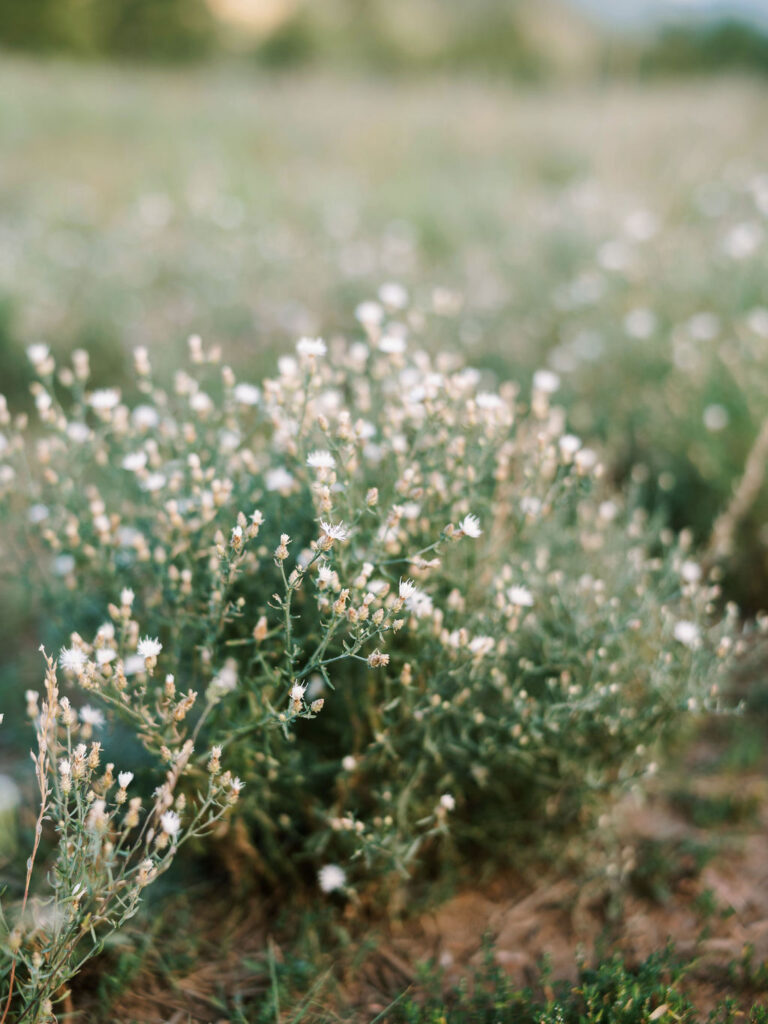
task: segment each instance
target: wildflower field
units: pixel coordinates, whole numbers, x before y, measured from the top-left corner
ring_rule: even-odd
[[[743,78],[527,89],[466,78],[365,79],[316,73],[263,77],[240,69],[136,70],[4,58],[0,68],[0,803],[0,1021],[435,1022],[768,1020],[768,791],[764,750],[768,608],[768,118],[763,83]]]

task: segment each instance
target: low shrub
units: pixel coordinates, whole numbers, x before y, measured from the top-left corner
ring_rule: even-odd
[[[513,383],[494,384],[447,354],[432,359],[417,347],[397,290],[357,311],[365,331],[356,341],[302,339],[269,380],[239,383],[218,352],[191,338],[190,363],[167,390],[154,380],[147,351],[138,349],[132,399],[115,388],[89,389],[87,354],[58,369],[44,345],[30,349],[38,423],[4,410],[0,473],[3,555],[39,594],[46,643],[62,647],[58,667],[90,704],[79,711],[81,722],[101,722],[95,704],[170,766],[187,739],[194,744],[188,780],[203,779],[221,757],[247,784],[241,803],[256,872],[272,884],[314,884],[349,896],[395,871],[404,879],[459,854],[475,863],[519,859],[528,844],[539,852],[585,826],[602,799],[653,770],[656,744],[688,710],[717,705],[736,639],[736,609],[718,613],[719,584],[693,560],[688,536],[675,537],[609,491],[598,455],[567,430],[563,412],[553,402],[554,374],[539,372],[527,402]]]

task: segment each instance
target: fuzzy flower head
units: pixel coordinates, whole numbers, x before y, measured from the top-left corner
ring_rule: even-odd
[[[118,775],[118,781],[120,788],[125,789],[130,784],[134,777],[134,773],[127,771],[125,772],[120,772]]]
[[[349,529],[341,522],[334,524],[321,520],[320,525],[324,535],[324,539],[329,547],[333,541],[343,541],[349,537]]]
[[[465,516],[463,520],[459,524],[459,529],[464,535],[474,539],[478,538],[483,532],[480,527],[480,523],[479,518],[475,515],[470,513]]]
[[[342,890],[346,884],[346,873],[343,868],[335,864],[327,864],[322,867],[318,873],[318,880],[321,890],[326,893],[331,893],[335,891]]]
[[[534,603],[534,599],[532,593],[526,587],[519,585],[513,585],[507,589],[507,596],[511,604],[518,608],[528,607],[532,607]]]
[[[682,644],[692,649],[697,647],[700,642],[700,632],[698,626],[693,622],[682,620],[676,623],[674,627],[673,634],[675,639]]]
[[[303,337],[296,343],[296,351],[300,356],[309,357],[321,357],[325,355],[327,351],[327,347],[324,341],[320,338],[315,338]]]
[[[399,580],[399,597],[404,600],[407,600],[413,596],[418,589],[411,579]]]
[[[99,710],[85,704],[79,711],[81,721],[85,724],[94,727],[103,727],[105,724],[105,719],[103,713]]]
[[[139,640],[137,651],[140,656],[146,660],[156,658],[160,653],[162,649],[162,643],[156,638],[145,637]]]
[[[70,648],[63,648],[60,653],[59,663],[63,671],[78,674],[82,669],[88,660],[86,654],[79,648],[74,646]]]
[[[293,705],[299,705],[303,699],[307,687],[298,683],[294,683],[290,692],[290,699]]]
[[[311,468],[322,470],[329,470],[334,468],[336,461],[332,453],[326,450],[316,450],[309,453],[307,460],[307,466]]]
[[[174,810],[168,810],[161,815],[160,822],[161,828],[164,833],[171,837],[175,837],[179,830],[181,825],[180,817]]]

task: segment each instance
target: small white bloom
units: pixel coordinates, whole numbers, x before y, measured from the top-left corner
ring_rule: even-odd
[[[234,777],[230,783],[231,789],[234,793],[239,794],[245,786],[245,783],[238,777]]]
[[[451,793],[443,793],[440,798],[439,803],[442,808],[447,811],[454,811],[456,804],[455,799]]]
[[[433,600],[429,595],[417,588],[415,588],[406,600],[406,607],[418,618],[422,618],[431,615],[433,611]]]
[[[146,466],[148,458],[146,451],[140,451],[126,454],[122,460],[122,468],[131,472],[138,472]]]
[[[159,423],[159,413],[155,407],[147,404],[143,404],[135,407],[131,414],[134,425],[141,430],[148,430],[156,427]]]
[[[406,343],[404,338],[400,335],[389,333],[382,336],[378,344],[379,351],[386,354],[397,355],[403,354],[406,350]]]
[[[532,593],[526,587],[519,585],[513,585],[507,589],[507,596],[511,604],[517,607],[531,607],[534,603],[534,599]]]
[[[596,466],[598,459],[597,453],[593,449],[587,448],[582,448],[574,455],[574,462],[578,470],[583,473],[589,472]]]
[[[327,351],[327,347],[322,338],[301,337],[296,345],[296,351],[300,356],[313,357],[321,357],[326,355]]]
[[[674,627],[673,634],[675,639],[682,644],[692,649],[698,646],[700,641],[700,634],[698,626],[694,622],[682,620],[676,623]]]
[[[349,536],[349,529],[341,522],[334,524],[321,520],[320,525],[325,535],[332,540],[346,540]]]
[[[98,411],[107,411],[113,409],[120,401],[120,391],[114,388],[96,389],[89,395],[88,402],[92,408]]]
[[[567,460],[572,458],[578,451],[581,447],[582,443],[580,438],[572,434],[567,434],[560,437],[558,444],[563,457]]]
[[[406,600],[412,596],[418,589],[411,579],[399,580],[399,597]]]
[[[324,563],[319,565],[317,574],[319,584],[326,585],[332,583],[336,575],[335,571],[330,568],[327,564]]]
[[[478,408],[485,410],[495,410],[504,407],[505,404],[503,400],[498,394],[491,392],[478,392],[475,398],[475,402]]]
[[[76,421],[72,421],[67,425],[66,432],[69,439],[77,443],[83,443],[87,441],[91,435],[91,431],[86,424]]]
[[[143,480],[141,485],[143,490],[149,492],[153,492],[159,490],[165,486],[166,482],[166,478],[164,474],[160,473],[152,473]]]
[[[96,650],[96,660],[99,665],[103,665],[108,664],[117,658],[117,652],[114,648],[108,647],[103,647]]]
[[[558,375],[552,371],[545,369],[541,369],[535,372],[533,379],[533,390],[548,394],[554,393],[560,387],[560,379]]]
[[[235,400],[243,405],[250,406],[254,406],[259,403],[261,395],[260,389],[256,386],[248,383],[240,383],[235,386],[233,393]]]
[[[78,647],[64,648],[60,651],[59,664],[64,671],[78,673],[86,663],[88,659],[84,652]]]
[[[105,719],[103,713],[99,710],[85,704],[80,710],[80,719],[85,724],[96,727],[103,727],[105,723]]]
[[[353,755],[347,755],[341,760],[342,767],[345,771],[350,772],[354,771],[357,765],[357,758]]]
[[[323,865],[318,874],[318,880],[321,890],[326,893],[330,893],[344,888],[346,884],[346,874],[343,868],[334,864]]]
[[[684,581],[690,583],[695,583],[699,581],[702,573],[700,565],[694,561],[688,560],[682,564],[680,572]]]
[[[365,327],[375,327],[382,323],[384,312],[382,307],[378,302],[372,301],[366,301],[361,303],[356,307],[355,312],[356,319]]]
[[[297,703],[301,702],[307,687],[298,683],[294,683],[290,692],[290,698],[292,702]]]
[[[121,772],[118,774],[118,778],[119,788],[126,789],[129,784],[130,784],[134,777],[134,773],[127,771],[125,772]]]
[[[277,467],[267,471],[264,478],[266,489],[270,491],[285,491],[291,488],[294,482],[294,477],[283,467]]]
[[[226,660],[224,665],[214,678],[211,685],[218,694],[230,693],[236,689],[238,681],[237,663],[235,659],[230,658]]]
[[[470,641],[469,646],[470,652],[480,659],[492,651],[495,645],[495,641],[493,637],[487,636],[477,636]]]
[[[156,657],[160,654],[163,644],[156,638],[151,638],[147,636],[139,640],[137,651],[139,655],[145,659]]]
[[[384,305],[393,309],[399,310],[405,308],[408,302],[408,292],[402,284],[395,282],[388,282],[381,285],[378,292],[379,298]]]
[[[131,607],[135,597],[134,591],[130,588],[122,588],[120,595],[120,602],[122,606]]]
[[[213,408],[214,403],[210,396],[206,393],[202,391],[196,391],[190,398],[189,402],[190,406],[194,411],[204,415],[208,414]]]
[[[180,817],[175,811],[169,810],[162,814],[160,820],[162,831],[170,837],[175,837],[179,830],[181,825]]]
[[[316,450],[309,453],[307,460],[307,466],[318,469],[330,469],[334,468],[336,461],[332,453],[326,450]]]
[[[37,368],[44,364],[50,353],[49,345],[42,343],[36,343],[28,346],[26,350],[27,355],[31,363]]]
[[[471,538],[478,538],[483,532],[480,528],[480,522],[478,517],[473,514],[467,514],[459,524],[459,529],[467,536]]]

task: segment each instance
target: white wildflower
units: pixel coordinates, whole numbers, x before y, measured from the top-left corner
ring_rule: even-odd
[[[327,351],[327,347],[322,338],[301,337],[296,345],[296,351],[300,356],[311,357],[321,357],[326,355]]]
[[[240,383],[235,386],[233,393],[235,400],[242,405],[250,406],[254,406],[259,403],[261,395],[260,389],[256,386],[249,383]]]
[[[130,784],[134,777],[134,773],[127,771],[125,772],[120,772],[118,775],[118,783],[120,788],[125,789]]]
[[[160,824],[163,832],[170,837],[175,837],[179,830],[181,825],[180,817],[174,810],[168,810],[161,815]]]
[[[146,466],[148,459],[147,453],[144,450],[126,454],[122,460],[122,468],[128,471],[134,472],[138,472]]]
[[[334,468],[336,461],[332,453],[326,450],[316,450],[309,453],[306,462],[308,467],[312,468],[325,470]]]
[[[405,308],[408,302],[408,293],[406,289],[402,284],[395,282],[386,282],[380,286],[378,293],[378,297],[383,304],[389,308],[399,310]]]
[[[87,725],[95,727],[103,727],[105,724],[105,719],[103,713],[99,710],[85,704],[79,711],[81,721]]]
[[[303,700],[304,694],[307,688],[306,685],[302,685],[298,683],[294,683],[290,692],[290,700],[294,703],[299,703]]]
[[[341,522],[334,524],[320,520],[320,526],[325,536],[331,540],[346,540],[349,536],[349,529]]]
[[[294,482],[294,477],[283,467],[276,467],[265,472],[265,486],[268,491],[285,491],[291,488]]]
[[[163,644],[156,638],[145,637],[140,639],[137,648],[137,652],[143,659],[155,658],[160,654]]]
[[[26,350],[27,356],[30,361],[36,368],[40,368],[46,361],[51,353],[48,345],[43,343],[36,343],[28,346]]]
[[[418,588],[415,588],[406,600],[406,607],[418,618],[422,618],[431,615],[433,611],[433,601],[430,596]]]
[[[346,872],[340,866],[333,864],[327,864],[322,867],[318,874],[318,880],[321,890],[326,893],[329,893],[343,889],[346,884]]]
[[[695,583],[700,580],[702,572],[700,565],[694,561],[688,560],[682,564],[680,571],[682,577],[685,582],[691,583]]]
[[[79,673],[88,660],[86,654],[79,648],[74,646],[70,648],[63,648],[60,653],[59,663],[63,671],[75,673]]]
[[[120,390],[113,388],[106,388],[104,389],[98,389],[91,393],[88,398],[88,402],[92,408],[98,411],[107,411],[112,409],[120,403]]]
[[[696,623],[690,621],[682,620],[675,623],[673,634],[675,639],[682,644],[692,649],[698,646],[700,642],[700,632]]]
[[[480,528],[480,523],[479,518],[475,515],[470,513],[465,516],[463,520],[459,524],[459,530],[465,535],[471,538],[478,538],[483,532]]]
[[[525,587],[521,585],[513,585],[507,589],[506,593],[510,603],[517,607],[531,607],[534,603],[534,599],[532,593]]]
[[[558,390],[560,383],[560,379],[558,375],[552,371],[545,369],[541,369],[536,371],[533,377],[533,389],[541,393],[550,394]]]

